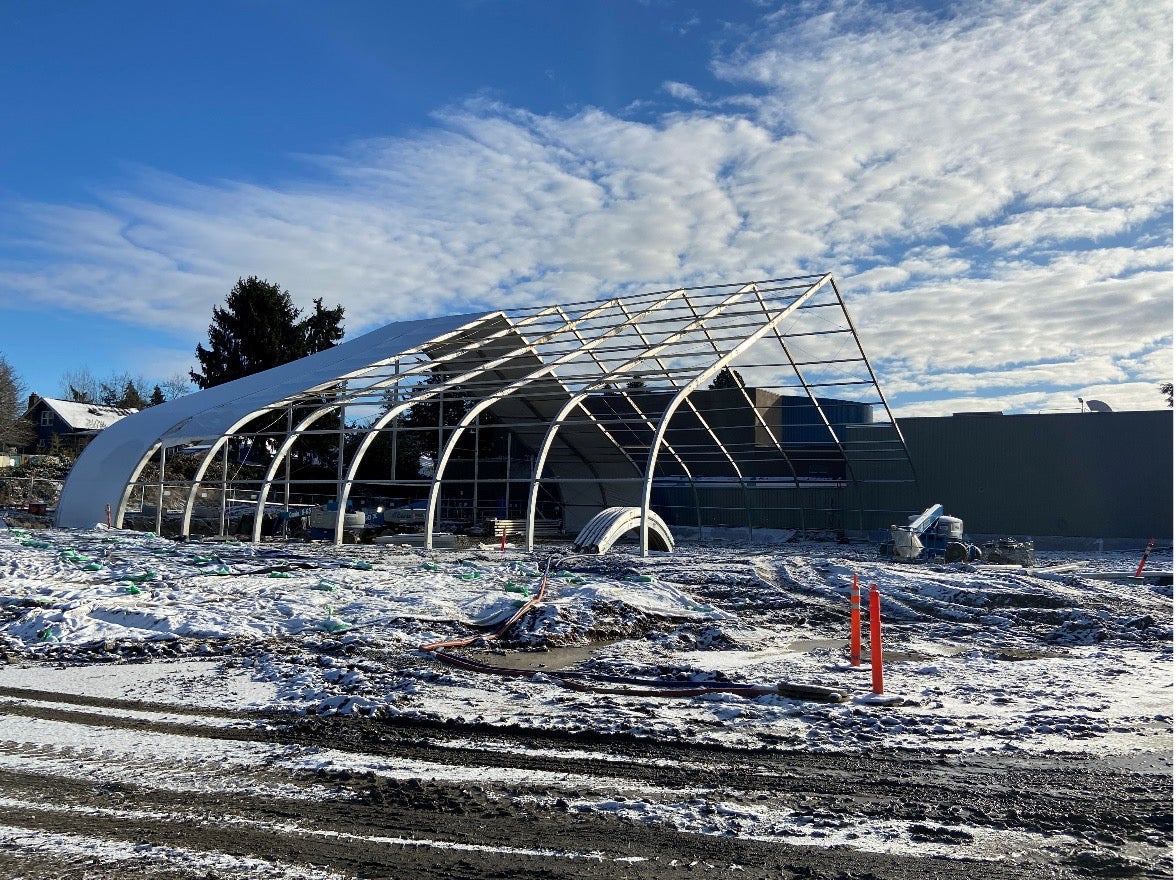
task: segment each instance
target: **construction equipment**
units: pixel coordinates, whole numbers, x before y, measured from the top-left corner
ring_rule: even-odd
[[[966,541],[963,534],[963,520],[945,515],[943,505],[935,504],[921,513],[910,517],[907,526],[890,526],[890,538],[880,546],[880,555],[904,561],[912,561],[936,558],[948,562],[972,561],[980,558],[981,552],[976,546]]]

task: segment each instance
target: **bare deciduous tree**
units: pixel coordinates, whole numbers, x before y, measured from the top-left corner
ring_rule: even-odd
[[[20,418],[27,408],[27,388],[23,382],[4,356],[0,353],[0,452],[24,446],[31,441],[33,434],[33,426]]]

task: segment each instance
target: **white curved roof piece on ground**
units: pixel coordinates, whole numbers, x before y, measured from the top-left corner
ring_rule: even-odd
[[[127,485],[145,455],[161,441],[168,449],[220,436],[240,419],[271,404],[369,366],[378,361],[395,357],[491,317],[493,313],[457,315],[390,324],[333,348],[272,369],[154,406],[116,422],[97,436],[84,451],[69,474],[58,505],[57,526],[84,529],[104,520],[107,505],[117,511]]]

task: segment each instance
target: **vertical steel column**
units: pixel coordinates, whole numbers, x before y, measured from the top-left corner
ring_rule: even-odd
[[[512,446],[512,439],[513,433],[508,430],[506,444],[506,465],[504,499],[504,519],[511,519],[510,508],[511,468]]]
[[[220,505],[219,535],[224,537],[227,533],[228,468],[229,446],[227,439],[221,444],[222,460],[222,473],[221,482]]]
[[[336,489],[335,494],[337,509],[334,530],[334,544],[340,546],[343,542],[344,525],[346,514],[346,502],[343,498],[344,472],[343,464],[344,450],[346,438],[346,402],[339,406],[339,418],[338,443],[336,469]]]
[[[166,445],[161,443],[159,452],[160,456],[159,471],[158,505],[157,507],[155,535],[162,536],[163,511],[164,501],[164,490],[166,463]]]
[[[398,454],[399,415],[392,420],[391,447],[390,480],[395,482],[397,478]],[[392,405],[389,409],[394,409],[400,403],[400,357],[394,361],[394,381],[392,387]]]
[[[289,517],[291,490],[290,484],[291,480],[291,459],[286,455],[284,463],[284,510],[288,523]],[[293,427],[293,403],[287,406],[287,422],[286,433],[287,437],[292,433]],[[259,500],[260,498],[260,486],[259,488]]]

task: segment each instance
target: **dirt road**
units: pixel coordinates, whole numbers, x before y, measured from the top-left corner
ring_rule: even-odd
[[[951,878],[1168,877],[1172,826],[1170,755],[1139,755],[1129,762],[1074,755],[939,755],[886,751],[854,755],[740,751],[662,744],[622,737],[596,738],[358,719],[291,719],[0,688],[0,877],[140,877],[472,878],[671,877]]]

